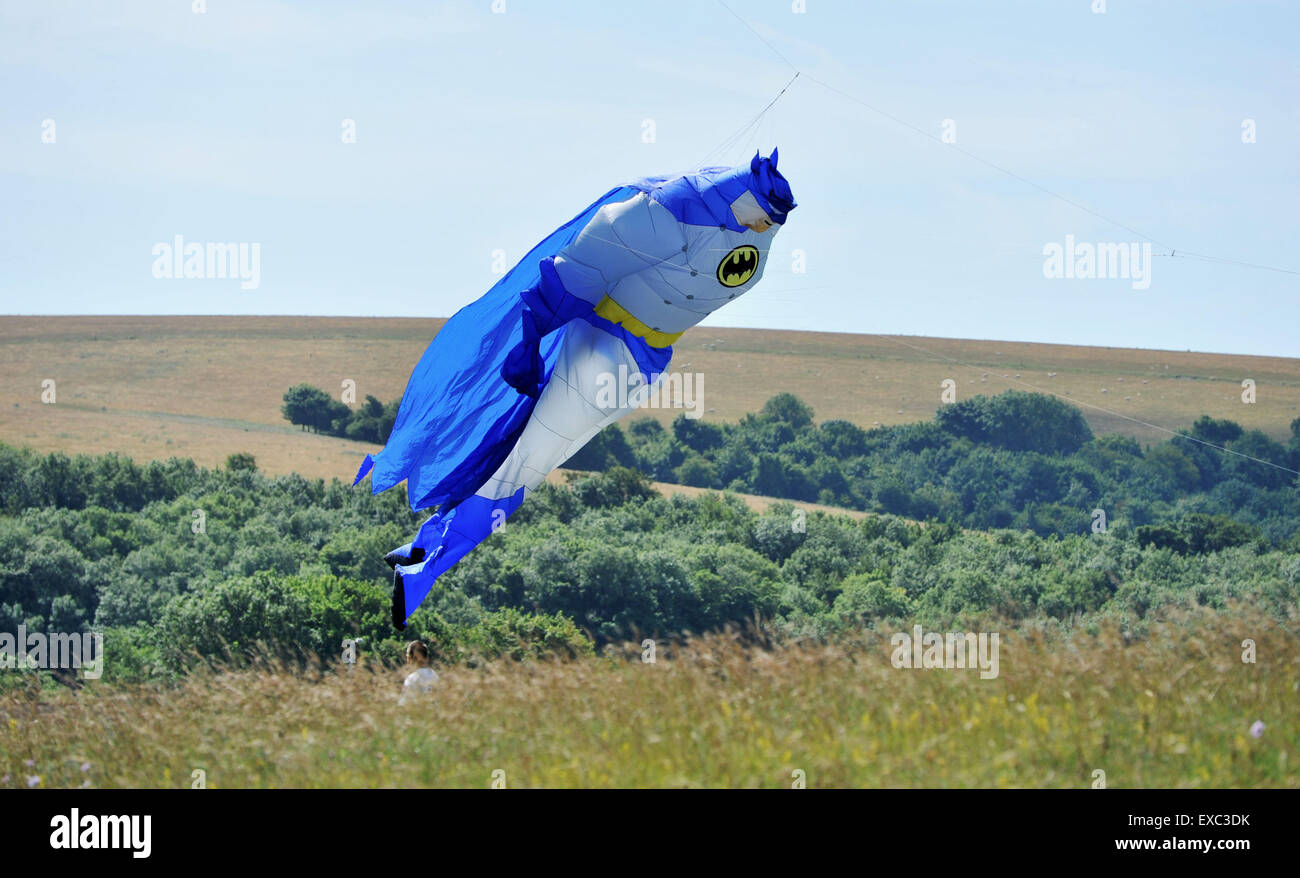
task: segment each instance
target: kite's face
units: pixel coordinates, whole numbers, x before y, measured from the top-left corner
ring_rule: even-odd
[[[747,190],[731,204],[731,209],[738,223],[755,232],[762,233],[767,231],[773,227],[773,221],[767,212],[759,203],[752,191]]]

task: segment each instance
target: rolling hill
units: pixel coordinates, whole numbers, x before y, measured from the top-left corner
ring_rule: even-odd
[[[287,387],[305,382],[339,394],[344,380],[354,380],[358,401],[370,394],[384,401],[400,396],[411,369],[444,320],[395,318],[90,316],[6,316],[0,322],[0,440],[48,452],[88,453],[119,452],[141,461],[180,456],[214,467],[235,451],[255,454],[260,469],[273,474],[297,471],[309,477],[350,479],[369,445],[303,432],[282,419],[279,404]],[[704,418],[735,421],[779,391],[791,391],[815,407],[817,420],[846,419],[866,428],[929,419],[940,405],[941,381],[953,379],[958,399],[1015,388],[1057,393],[1079,406],[1096,433],[1123,432],[1149,443],[1187,426],[1201,414],[1230,419],[1281,440],[1300,411],[1300,361],[1291,358],[933,338],[696,327],[679,342],[671,370],[698,375]],[[1257,402],[1242,403],[1242,380],[1255,381]],[[645,413],[669,423],[681,410],[647,408]],[[42,387],[54,380],[55,403],[42,404]]]

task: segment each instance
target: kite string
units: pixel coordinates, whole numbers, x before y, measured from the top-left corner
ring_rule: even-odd
[[[700,161],[700,167],[705,167],[714,155],[724,151],[742,140],[751,131],[756,128],[764,117],[775,105],[800,75],[797,70],[795,74],[764,108],[738,130],[708,152]]]
[[[1121,228],[1169,250],[1164,256],[1176,257],[1176,250],[1156,239],[1126,224],[1103,215],[1067,197],[953,144],[944,143],[941,138],[801,71],[783,54],[764,38],[722,0],[717,1],[794,71],[794,75],[767,105],[754,117],[712,150],[700,162],[704,166],[712,156],[738,142],[753,130],[801,75],[828,90],[839,95],[945,146],[950,146],[968,157],[1114,226]],[[1003,375],[1005,379],[1042,393],[1162,432],[1174,437],[1181,437],[1213,449],[1300,476],[1299,471],[1189,435],[1081,400],[1070,399],[1050,389]],[[1300,275],[1297,271],[1184,251],[1181,257],[1199,259]],[[885,339],[951,363],[973,369],[980,368],[887,335],[880,335]],[[648,258],[653,258],[618,241],[606,241]],[[680,268],[663,260],[653,260],[657,264]]]
[[[719,4],[725,9],[758,39],[762,42],[788,66],[799,73],[797,66],[792,62],[771,43],[755,30],[747,21],[728,6],[724,0],[718,0]]]
[[[1181,437],[1224,453],[1236,456],[1296,475],[1300,475],[1300,471],[1222,446],[1196,437],[1082,400],[1072,398],[1047,388],[1020,379],[1002,375],[1004,379],[1037,392],[1047,394],[1073,405],[1086,407],[1176,437]],[[944,361],[967,368],[985,371],[983,367],[976,366],[885,334],[877,334],[882,338]],[[680,266],[631,247],[620,241],[601,238],[602,242],[623,248],[644,258],[651,266],[664,267],[685,271],[689,270],[689,266]],[[788,290],[773,290],[768,292],[802,292],[807,289],[819,288],[799,288]],[[831,288],[823,285],[820,289]]]
[[[1167,249],[1167,253],[1159,255],[1179,258],[1176,249],[1126,224],[1101,214],[1080,203],[956,145],[947,143],[932,133],[867,103],[859,98],[807,74],[803,74],[795,64],[722,0],[718,0],[719,4],[796,73],[778,95],[778,99],[801,74],[814,83],[945,146],[951,147],[966,156],[1044,193],[1094,217]],[[1081,405],[1175,436],[1181,436],[1200,444],[1290,473],[1300,475],[1298,471],[1185,434],[1083,401],[1070,399],[1071,403]],[[1184,251],[1182,257],[1299,275],[1299,271]],[[978,368],[886,335],[882,337],[922,352],[968,368]],[[1063,395],[1018,379],[1008,379],[1035,390],[1064,400]]]
[[[1300,471],[1265,460],[1156,424],[1082,400],[1072,398],[1047,388],[1020,379],[1002,375],[1004,379],[1037,392],[1047,394],[1073,405],[1082,406],[1147,427],[1174,437],[1181,437],[1227,454],[1233,455],[1299,476]],[[971,369],[986,371],[983,367],[976,366],[885,334],[877,334],[882,338],[944,361]],[[619,241],[601,238],[602,242],[621,247],[642,257],[653,266],[670,268],[685,271],[689,270],[689,266],[680,266],[635,249]],[[799,288],[787,290],[772,290],[768,292],[802,292],[806,289],[826,289],[830,286]]]
[[[1109,224],[1125,230],[1165,249],[1169,252],[1156,255],[1177,258],[1191,258],[1300,276],[1300,271],[1278,267],[1189,252],[1178,254],[1176,249],[1124,223],[1104,215],[1070,198],[969,151],[953,143],[947,143],[932,133],[868,103],[801,70],[789,59],[722,0],[716,1],[740,22],[790,68],[795,71],[795,79],[802,75],[808,80],[835,94],[860,105],[888,119],[1008,176]],[[794,82],[793,78],[786,88]]]

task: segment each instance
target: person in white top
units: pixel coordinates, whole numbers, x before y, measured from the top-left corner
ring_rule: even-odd
[[[438,679],[437,673],[428,666],[429,654],[427,646],[420,640],[409,642],[406,648],[406,665],[415,668],[405,678],[399,704],[405,704],[412,699],[431,694],[434,685]]]

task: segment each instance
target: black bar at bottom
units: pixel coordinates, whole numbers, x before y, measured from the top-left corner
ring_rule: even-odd
[[[608,856],[607,863],[686,864],[691,850],[746,858],[752,850],[768,865],[784,856],[812,867],[823,856],[850,857],[867,864],[891,853],[925,857],[930,865],[996,856],[1009,865],[1021,857],[1042,854],[1073,864],[1135,860],[1184,864],[1192,858],[1222,866],[1257,857],[1283,858],[1291,848],[1294,800],[1279,790],[1111,790],[1070,791],[886,790],[728,795],[718,792],[669,795],[637,790],[563,795],[496,790],[457,793],[434,790],[139,791],[135,790],[35,791],[28,795],[11,794],[0,827],[0,850],[44,862],[110,860],[127,867],[148,862],[245,866],[289,859],[296,867],[314,864],[333,866],[357,858],[378,864],[440,856],[438,851],[490,856],[493,863],[520,858]],[[116,833],[118,847],[87,849],[83,843],[112,844]],[[110,819],[146,815],[150,821]],[[76,818],[76,842],[68,831]]]

